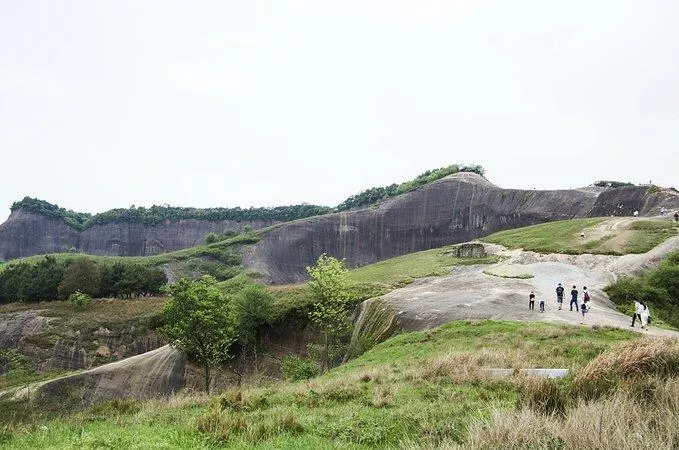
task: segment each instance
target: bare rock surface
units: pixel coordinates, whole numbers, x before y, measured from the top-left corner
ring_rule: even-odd
[[[593,188],[549,191],[501,189],[474,173],[457,173],[402,195],[388,200],[372,208],[326,215],[283,224],[263,234],[260,242],[244,250],[244,261],[247,266],[262,274],[266,281],[276,284],[295,283],[306,279],[305,267],[314,264],[321,252],[345,259],[352,268],[413,252],[469,241],[502,230],[551,221],[583,217],[631,215],[634,209],[645,215],[657,214],[662,204],[668,208],[679,207],[679,195],[671,191],[652,191],[649,186],[635,186],[615,189]]]
[[[145,256],[182,249],[203,244],[205,235],[210,232],[222,232],[241,229],[246,226],[257,229],[272,225],[273,221],[209,221],[190,219],[167,221],[157,224],[149,225],[138,223],[115,222],[94,225],[84,230],[77,230],[61,220],[51,219],[28,211],[18,210],[12,213],[6,222],[0,224],[0,261],[39,254],[66,252],[72,249],[79,252],[97,255],[128,256]]]
[[[153,351],[101,366],[72,375],[30,385],[26,387],[1,393],[0,396],[9,396],[14,399],[30,398],[38,403],[61,401],[72,403],[74,408],[87,406],[106,400],[125,398],[132,398],[141,400],[161,396],[169,396],[184,386],[184,357],[176,350],[167,345]]]
[[[500,246],[485,244],[487,253],[506,257],[505,261],[489,266],[481,265],[454,269],[449,276],[421,279],[405,287],[393,291],[383,296],[383,300],[393,308],[403,328],[407,330],[415,330],[432,328],[453,320],[464,319],[501,319],[531,321],[545,321],[558,323],[609,326],[639,331],[640,328],[630,328],[631,318],[619,312],[602,289],[620,275],[633,274],[657,264],[660,259],[671,251],[679,249],[679,236],[670,239],[647,254],[625,256],[541,254],[519,250],[507,250]],[[592,308],[583,321],[581,312],[569,310],[569,293],[574,284],[580,293],[578,302],[582,301],[582,287],[587,285],[592,301]],[[557,308],[555,289],[558,283],[562,283],[566,291],[562,311]],[[679,336],[677,332],[651,327],[647,333],[656,335]],[[535,310],[528,310],[528,295],[532,290],[536,295]],[[546,304],[545,313],[539,312],[539,302],[543,298]],[[510,278],[516,274],[528,275],[532,278]]]
[[[0,349],[15,348],[19,349],[23,347],[26,338],[40,332],[49,325],[50,319],[46,317],[40,316],[39,311],[30,310],[2,315],[0,319]]]

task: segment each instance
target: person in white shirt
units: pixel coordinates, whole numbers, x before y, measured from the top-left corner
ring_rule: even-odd
[[[642,302],[639,303],[643,306],[640,312],[640,316],[642,324],[642,329],[647,330],[650,314],[649,307]]]
[[[634,305],[634,309],[633,318],[632,322],[631,327],[634,327],[635,323],[635,322],[638,318],[639,322],[641,322],[641,310],[643,309],[642,304],[635,300]]]

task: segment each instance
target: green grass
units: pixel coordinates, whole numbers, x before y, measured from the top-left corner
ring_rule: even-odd
[[[457,258],[450,255],[450,246],[445,247],[412,253],[354,269],[350,272],[350,281],[354,283],[377,283],[386,285],[393,288],[406,285],[418,278],[433,276],[441,276],[449,274],[452,267],[457,265],[484,264],[496,263],[498,259],[495,255],[482,258]]]
[[[677,234],[677,229],[671,221],[663,220],[634,221],[630,228],[630,237],[620,250],[611,248],[608,244],[616,235],[612,233],[592,241],[584,241],[580,235],[604,222],[608,218],[589,218],[560,221],[502,231],[480,239],[485,242],[499,244],[511,249],[520,248],[541,253],[553,253],[576,254],[590,253],[595,254],[612,254],[645,253],[668,238]],[[625,228],[619,232],[628,232]]]
[[[527,251],[533,251],[543,253],[556,253],[579,254],[585,251],[579,244],[580,234],[583,229],[596,226],[605,220],[604,218],[587,218],[553,222],[497,232],[481,239],[485,242],[499,244],[511,249],[522,248]]]
[[[645,253],[671,237],[677,235],[677,226],[670,220],[646,220],[642,221],[635,221],[630,228],[635,231],[632,237],[627,244],[627,251],[630,253]]]
[[[497,321],[459,321],[432,330],[399,335],[377,346],[362,356],[316,379],[294,383],[282,382],[230,392],[220,397],[186,396],[148,402],[125,401],[109,402],[82,412],[51,420],[46,417],[0,429],[2,448],[209,448],[222,445],[235,448],[359,448],[396,447],[410,441],[435,448],[445,442],[464,444],[470,422],[489,418],[492,409],[514,410],[521,396],[520,379],[489,379],[466,369],[490,367],[564,367],[577,370],[615,343],[633,338],[633,333],[619,330]],[[6,417],[10,404],[0,401],[0,418]],[[26,404],[14,407],[20,411]]]

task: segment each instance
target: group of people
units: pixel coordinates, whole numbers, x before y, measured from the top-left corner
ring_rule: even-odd
[[[575,285],[570,292],[571,297],[570,300],[570,311],[580,312],[582,315],[582,323],[584,323],[587,313],[591,310],[590,295],[585,285],[582,289],[583,293],[582,299],[582,303],[579,303],[579,297],[580,293]],[[556,291],[558,310],[561,310],[563,306],[565,290],[561,283],[557,284]],[[535,310],[535,295],[532,290],[529,295],[529,310]],[[539,307],[542,314],[545,310],[545,302],[544,298],[539,300]]]
[[[581,323],[585,324],[586,314],[591,310],[590,295],[585,285],[582,289],[582,303],[579,303],[579,297],[580,293],[574,284],[570,293],[570,299],[569,310],[582,313],[582,318]],[[647,330],[650,322],[650,312],[648,306],[642,301],[634,301],[635,310],[632,319],[632,326],[633,328],[637,319],[641,322],[642,329]],[[556,292],[558,310],[562,309],[564,300],[565,290],[561,283],[557,283]],[[535,310],[535,300],[536,296],[532,290],[529,295],[529,310]],[[539,309],[542,314],[545,310],[545,300],[543,298],[539,300]]]
[[[633,314],[631,327],[634,327],[635,323],[637,319],[641,322],[642,329],[647,330],[648,325],[650,321],[650,311],[647,305],[642,301],[635,301],[634,304],[635,310]]]

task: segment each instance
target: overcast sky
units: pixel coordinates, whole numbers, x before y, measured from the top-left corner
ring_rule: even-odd
[[[0,221],[8,215],[11,203],[29,194],[74,210],[95,213],[119,206],[165,204],[184,206],[268,206],[306,202],[333,206],[362,189],[408,180],[425,170],[455,163],[483,164],[488,180],[505,188],[569,188],[609,179],[679,186],[679,2],[675,0],[591,0],[299,1],[40,1],[0,0]]]

